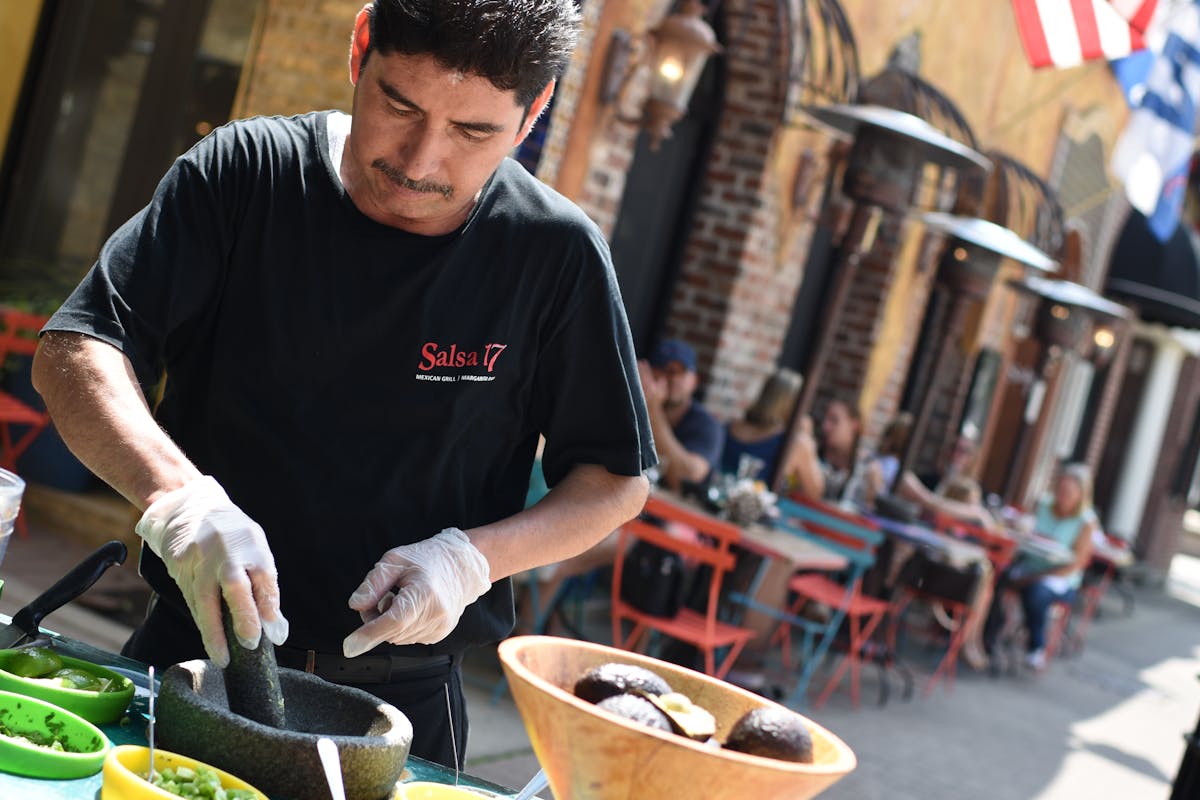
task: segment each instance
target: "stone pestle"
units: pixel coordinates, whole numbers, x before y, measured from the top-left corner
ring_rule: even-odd
[[[286,727],[284,699],[273,645],[265,634],[261,636],[257,648],[249,649],[242,646],[234,633],[231,613],[227,605],[222,601],[222,618],[230,656],[229,666],[224,670],[225,685],[229,711],[268,726],[281,729]]]

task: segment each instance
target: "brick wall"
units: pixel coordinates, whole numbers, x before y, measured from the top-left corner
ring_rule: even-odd
[[[779,356],[800,281],[818,196],[803,198],[810,206],[793,209],[791,191],[801,153],[808,148],[822,154],[829,148],[825,136],[808,131],[781,130],[778,124],[782,110],[775,40],[780,22],[775,3],[742,1],[723,4],[730,41],[726,43],[726,101],[718,125],[680,275],[673,297],[667,332],[695,343],[706,379],[705,404],[720,418],[734,418],[753,398]],[[822,186],[822,158],[818,158],[817,174],[811,185]]]
[[[349,46],[355,16],[363,5],[362,0],[264,0],[259,22],[257,47],[253,47],[232,116],[241,117],[263,114],[297,114],[316,109],[335,108],[350,113],[352,92],[348,70]]]

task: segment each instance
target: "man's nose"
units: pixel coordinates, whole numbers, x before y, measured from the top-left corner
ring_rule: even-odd
[[[411,133],[406,145],[404,155],[404,173],[410,180],[418,181],[435,176],[442,160],[440,135],[427,125],[421,125]]]

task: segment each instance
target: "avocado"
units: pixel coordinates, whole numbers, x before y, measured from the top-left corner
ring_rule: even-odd
[[[640,724],[666,732],[672,732],[673,728],[669,719],[661,710],[644,697],[632,694],[619,694],[602,700],[596,704],[597,707]]]
[[[814,759],[812,738],[803,718],[792,712],[782,708],[769,706],[756,708],[743,715],[734,725],[725,743],[724,748],[754,755],[795,762],[812,763]]]
[[[640,666],[618,663],[608,663],[593,668],[580,677],[574,687],[574,694],[581,699],[593,703],[598,703],[606,698],[630,692],[639,691],[649,695],[661,695],[671,693],[671,688],[663,679],[653,672]]]
[[[17,650],[9,658],[5,667],[8,672],[21,677],[30,678],[40,678],[64,667],[63,663],[58,653],[49,648],[36,646]]]
[[[705,709],[695,704],[684,694],[673,692],[661,695],[642,695],[667,716],[676,732],[693,740],[706,741],[715,734],[716,728],[715,717]]]

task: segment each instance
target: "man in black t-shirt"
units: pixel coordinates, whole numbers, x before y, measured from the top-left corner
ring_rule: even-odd
[[[229,660],[220,604],[229,606],[237,643],[252,648],[266,635],[282,663],[369,690],[403,710],[414,723],[413,754],[461,767],[466,731],[459,664],[466,648],[505,637],[514,623],[509,575],[581,552],[642,509],[655,456],[629,331],[605,241],[584,213],[506,158],[545,107],[574,45],[579,19],[572,1],[377,0],[356,18],[350,60],[354,115],[331,112],[238,121],[219,128],[175,162],[148,205],[108,240],[92,270],[46,327],[33,375],[60,433],[89,467],[141,509],[142,571],[156,593],[150,610],[124,652],[160,667],[206,654],[220,666]],[[522,510],[539,435],[547,438],[542,466],[551,491],[531,509]]]
[[[724,427],[693,398],[698,384],[696,356],[692,347],[679,339],[669,339],[659,343],[648,360],[639,365],[656,446],[661,459],[660,482],[671,489],[686,489],[706,483],[717,465],[724,445]]]

